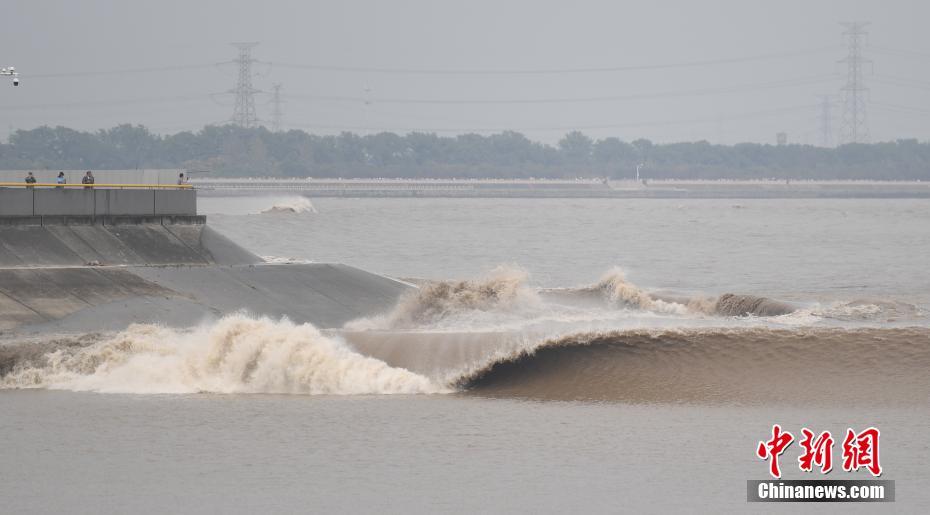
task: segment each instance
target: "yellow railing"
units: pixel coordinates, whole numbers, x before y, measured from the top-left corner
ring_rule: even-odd
[[[79,183],[71,184],[41,183],[34,183],[30,184],[21,182],[0,182],[0,188],[12,187],[15,188],[68,188],[75,189],[86,188],[91,189],[95,188],[102,189],[193,189],[191,184],[172,185],[160,184],[106,184],[102,183],[96,184],[83,184]]]

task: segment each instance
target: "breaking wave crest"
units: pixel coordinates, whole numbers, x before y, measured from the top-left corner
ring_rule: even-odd
[[[354,321],[347,324],[347,329],[356,330],[382,329],[389,330],[402,330],[434,325],[451,320],[460,320],[471,315],[485,313],[512,313],[538,306],[540,301],[535,291],[525,285],[529,274],[517,268],[499,267],[480,280],[452,281],[434,281],[425,283],[403,296],[392,311],[382,316]]]
[[[340,340],[325,336],[309,324],[296,325],[286,320],[276,321],[266,318],[251,318],[240,314],[225,317],[214,324],[187,331],[180,331],[154,325],[132,325],[126,330],[110,337],[60,341],[38,345],[31,343],[0,347],[0,388],[41,388],[122,393],[196,393],[367,394],[403,394],[436,393],[444,390],[427,378],[404,369],[392,367],[380,360],[358,354]]]
[[[676,321],[714,321],[722,317],[729,320],[763,318],[772,323],[791,327],[815,325],[821,322],[854,323],[918,321],[923,314],[916,306],[899,302],[862,300],[826,305],[789,303],[763,296],[729,293],[717,296],[675,294],[644,289],[631,282],[620,268],[612,268],[597,282],[588,286],[569,288],[537,288],[530,286],[528,274],[519,268],[499,267],[481,279],[456,281],[410,280],[418,286],[408,291],[388,313],[355,320],[345,325],[348,331],[413,331],[417,330],[491,332],[507,331],[564,332],[566,325],[588,324],[588,328],[621,323],[628,328],[633,321],[646,326],[665,320],[665,327]]]
[[[273,206],[260,212],[263,214],[293,214],[316,213],[317,211],[309,199],[305,197],[294,197],[277,201]]]
[[[728,293],[720,296],[714,304],[713,310],[715,314],[727,316],[741,316],[745,315],[768,316],[776,316],[789,314],[797,310],[797,308],[786,303],[774,300],[764,297],[749,295],[740,295]]]
[[[895,403],[903,405],[925,404],[930,386],[930,327],[844,329],[835,327],[776,329],[768,327],[719,327],[586,331],[549,337],[500,333],[346,333],[340,337],[328,337],[309,325],[232,315],[214,324],[182,332],[153,325],[135,325],[113,336],[92,335],[0,346],[0,389],[41,388],[120,393],[140,393],[410,394],[451,393],[508,398],[657,403],[835,404],[864,405]]]
[[[582,292],[586,290],[600,293],[609,306],[618,307],[627,307],[642,310],[673,314],[685,314],[694,307],[688,304],[654,297],[644,290],[629,282],[626,278],[625,272],[620,267],[614,267],[605,274],[599,282],[588,288],[581,288]]]
[[[543,290],[544,296],[558,300],[600,302],[614,308],[624,308],[673,315],[766,316],[784,315],[796,311],[797,307],[790,304],[759,296],[727,293],[717,297],[696,296],[692,297],[668,295],[652,293],[628,281],[623,270],[616,267],[607,272],[598,283],[587,287]]]
[[[133,325],[118,334],[52,338],[26,343],[0,344],[0,388],[40,388],[137,393],[185,393],[398,394],[465,392],[478,395],[563,400],[600,400],[630,402],[789,402],[804,398],[814,402],[867,402],[893,398],[902,403],[925,402],[930,386],[930,331],[919,307],[893,301],[867,300],[801,307],[759,296],[726,294],[717,297],[683,296],[646,291],[629,282],[621,270],[612,268],[597,284],[579,288],[541,289],[529,287],[526,271],[500,267],[478,281],[420,281],[386,315],[352,321],[337,336],[322,333],[312,326],[232,314],[215,323],[182,331],[153,325]]]

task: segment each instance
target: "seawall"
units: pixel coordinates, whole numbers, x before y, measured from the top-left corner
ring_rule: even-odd
[[[336,328],[353,319],[374,314],[390,308],[408,287],[403,283],[349,266],[337,264],[305,264],[283,265],[267,264],[246,266],[165,266],[34,268],[0,269],[0,333],[63,333],[120,330],[132,323],[154,323],[177,327],[186,327],[238,311],[277,318],[286,317],[297,323],[309,322],[321,328]]]
[[[257,315],[288,318],[297,323],[309,322],[321,328],[338,328],[349,320],[387,310],[410,285],[342,264],[270,264],[207,226],[205,217],[196,215],[196,192],[189,190],[176,192],[194,195],[194,201],[160,204],[173,207],[158,212],[154,193],[177,193],[173,191],[0,189],[0,201],[15,198],[26,203],[4,204],[7,214],[0,216],[0,336],[34,333],[90,332],[122,329],[133,323],[155,323],[183,327],[241,310]],[[72,212],[39,201],[46,191],[59,196],[63,206],[78,207]],[[143,208],[124,202],[132,198],[141,199]],[[147,193],[124,197],[123,193]],[[156,211],[148,211],[149,201]]]
[[[244,265],[262,263],[262,259],[238,246],[206,225],[204,217],[19,217],[15,218],[0,218],[0,268],[71,267],[89,266],[220,265]]]

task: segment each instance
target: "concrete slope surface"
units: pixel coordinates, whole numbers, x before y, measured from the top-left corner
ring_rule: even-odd
[[[94,224],[0,225],[0,268],[83,266],[90,263],[105,265],[157,265],[180,264],[206,265],[210,264],[233,265],[261,263],[262,259],[240,247],[204,224],[175,224],[143,223],[139,224]]]
[[[52,332],[87,332],[123,329],[133,323],[155,323],[182,328],[241,310],[257,316],[286,317],[297,323],[309,322],[320,328],[338,328],[349,320],[389,310],[409,285],[348,266],[336,264],[269,264],[201,223],[26,223],[0,223],[0,335]]]
[[[320,328],[338,328],[351,319],[387,311],[409,286],[394,280],[344,265],[319,264],[243,266],[101,267],[24,269],[0,269],[0,332],[32,333],[45,332],[84,332],[122,329],[132,323],[156,323],[179,327],[188,326],[238,311],[260,316],[287,317],[297,323],[309,322]]]

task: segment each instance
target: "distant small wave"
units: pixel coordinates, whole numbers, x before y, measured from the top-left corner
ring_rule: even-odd
[[[317,213],[317,211],[309,199],[305,197],[294,197],[277,201],[274,205],[262,211],[261,214],[294,214]]]
[[[278,256],[272,256],[260,256],[264,261],[268,263],[279,264],[309,264],[314,262],[311,260],[299,258],[294,258]]]

